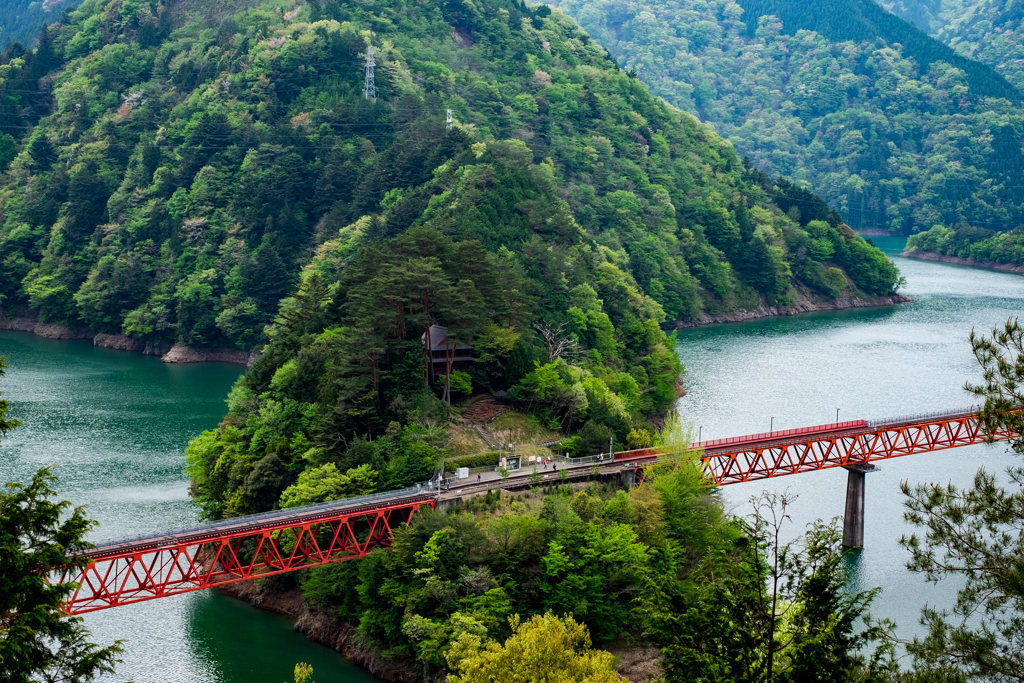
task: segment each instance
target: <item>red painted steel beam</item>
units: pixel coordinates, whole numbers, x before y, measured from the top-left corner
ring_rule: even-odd
[[[61,579],[74,582],[79,586],[66,605],[67,614],[74,615],[342,561],[363,557],[374,548],[390,545],[395,527],[409,523],[420,506],[435,507],[435,498],[420,497],[381,502],[369,508],[305,511],[291,516],[284,510],[281,515],[253,523],[240,518],[236,524],[222,524],[203,531],[158,537],[97,548],[85,554],[91,559],[89,566]]]
[[[435,507],[435,497],[418,488],[360,499],[226,520],[188,531],[106,544],[84,554],[92,561],[87,568],[60,579],[80,585],[66,607],[69,614],[78,614],[366,556],[374,548],[390,545],[395,526],[409,523],[420,506]],[[975,444],[986,440],[972,411],[966,411],[933,418],[911,418],[873,425],[861,421],[712,441],[693,445],[704,449],[700,463],[719,486],[849,465],[865,464],[884,459]],[[645,468],[674,458],[655,448],[617,453],[614,460],[600,464],[601,469]],[[1001,440],[1014,436],[1007,431],[988,436]],[[500,488],[509,482],[497,481],[488,485]]]
[[[839,430],[795,439],[764,439],[758,442],[707,449],[701,457],[703,467],[719,486],[849,465],[865,464],[881,460],[981,443],[988,437],[981,432],[976,416],[970,413],[917,422],[886,424]],[[989,436],[1003,441],[1015,435],[1003,431]]]

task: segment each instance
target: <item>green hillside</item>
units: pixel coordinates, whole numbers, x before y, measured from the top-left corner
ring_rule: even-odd
[[[933,35],[933,30],[939,22],[939,15],[941,10],[942,0],[878,0],[878,4],[885,10],[894,14],[915,26],[929,35]]]
[[[948,45],[964,56],[990,67],[1019,89],[1024,88],[1024,7],[1018,0],[897,0],[893,2],[878,0],[880,6],[913,23],[936,39]]]
[[[810,3],[800,0],[739,0],[746,17],[776,16],[781,20],[785,34],[794,35],[800,30],[814,31],[831,42],[844,42],[869,43],[879,40],[887,45],[900,44],[902,57],[914,60],[922,73],[936,62],[944,62],[964,72],[967,84],[972,94],[983,97],[1005,98],[1016,101],[1021,99],[1023,94],[990,68],[962,56],[946,45],[932,38],[915,26],[886,11],[870,0],[835,0],[826,4]],[[747,26],[748,34],[753,35],[757,26],[751,21]]]
[[[947,0],[942,7],[932,33],[936,38],[948,44],[959,52],[979,62],[989,65],[1017,87],[1024,89],[1024,7],[1018,2],[997,2],[993,0]]]
[[[142,5],[112,34],[98,4],[87,3],[35,53],[7,61],[7,158],[0,249],[5,264],[0,285],[7,307],[27,307],[44,319],[157,340],[252,348],[277,310],[277,301],[295,287],[298,268],[342,230],[350,256],[364,243],[393,237],[412,224],[434,224],[440,195],[457,190],[443,174],[471,160],[524,163],[537,178],[502,199],[500,209],[473,208],[474,221],[444,229],[458,239],[477,239],[492,251],[504,245],[518,254],[535,242],[585,248],[591,260],[616,268],[656,301],[668,320],[794,296],[789,273],[829,293],[856,286],[871,294],[885,293],[891,285],[861,274],[847,251],[867,248],[834,232],[836,263],[856,280],[822,280],[821,262],[796,248],[805,231],[778,214],[762,189],[749,183],[731,150],[697,123],[648,97],[639,83],[619,74],[601,50],[563,18],[510,16],[512,35],[530,43],[501,49],[515,66],[497,66],[489,47],[461,37],[462,18],[432,29],[433,45],[400,34],[378,46],[378,102],[361,98],[365,38],[314,7],[248,10],[210,24],[192,21],[175,30],[175,13]],[[444,130],[445,107],[452,107],[457,125],[451,133]],[[506,139],[486,156],[471,146]],[[178,20],[191,15],[187,7],[178,7]]]
[[[562,0],[559,4],[627,68],[634,69],[655,93],[710,124],[756,167],[773,175],[785,175],[822,195],[854,229],[913,232],[966,221],[990,229],[1011,229],[1024,222],[1024,202],[1019,191],[1024,121],[1015,99],[984,97],[982,91],[1005,90],[1005,83],[988,71],[982,80],[946,61],[934,61],[926,68],[911,55],[911,47],[873,35],[867,18],[881,16],[878,26],[888,26],[900,20],[860,4],[858,13],[834,10],[832,4],[769,6],[791,14],[789,22],[759,15],[734,2],[708,3],[698,0],[650,0],[629,6],[606,0]],[[834,34],[855,36],[840,42],[799,26],[816,24]],[[889,35],[921,39],[922,34],[904,23]],[[949,50],[930,40],[927,52],[934,57]],[[792,8],[809,7],[806,14]]]
[[[23,314],[152,342],[266,349],[231,396],[226,425],[202,438],[189,451],[197,498],[211,516],[269,509],[304,469],[360,470],[374,488],[400,486],[427,476],[439,461],[447,407],[437,398],[504,389],[541,423],[597,441],[638,439],[675,399],[680,363],[661,326],[704,313],[793,301],[805,295],[889,294],[899,281],[893,264],[798,189],[745,168],[733,149],[700,123],[652,96],[563,14],[500,0],[479,5],[452,0],[430,13],[403,2],[243,5],[212,15],[201,5],[110,4],[89,0],[49,33],[37,52],[6,61],[8,167],[0,182],[0,286],[6,315]],[[430,324],[442,325],[477,357],[453,376],[427,363],[421,338]],[[364,97],[364,67],[369,46],[374,48],[377,100]]]

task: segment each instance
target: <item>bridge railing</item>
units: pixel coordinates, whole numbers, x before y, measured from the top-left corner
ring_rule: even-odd
[[[974,405],[969,407],[953,410],[947,410],[905,415],[901,416],[866,421],[869,427],[885,427],[885,426],[927,422],[962,417],[967,417],[974,414],[978,411],[978,407]]]
[[[419,494],[437,494],[439,486],[436,480],[419,483],[408,488],[360,496],[293,508],[280,509],[271,511],[173,529],[163,533],[158,537],[151,534],[144,534],[123,538],[102,540],[94,543],[95,548],[87,552],[95,552],[139,542],[181,536],[203,532],[212,532],[224,529],[237,529],[242,530],[278,519],[299,522],[306,518],[319,516],[323,513],[362,507],[386,500],[402,498]]]

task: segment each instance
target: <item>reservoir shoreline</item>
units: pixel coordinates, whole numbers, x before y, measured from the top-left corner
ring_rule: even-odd
[[[992,262],[978,261],[973,259],[937,254],[933,252],[916,251],[905,251],[899,256],[910,259],[976,268],[1011,273],[1024,276],[1024,265],[1018,265]]]
[[[742,310],[711,314],[703,314],[699,317],[675,322],[674,329],[679,330],[718,324],[740,322],[759,319],[796,316],[803,314],[865,308],[877,308],[890,307],[912,302],[912,298],[899,294],[895,294],[877,297],[859,296],[840,297],[833,299],[817,296],[809,292],[801,292],[796,302],[792,305],[778,306],[770,306],[763,302],[755,309]]]
[[[62,340],[91,340],[98,347],[159,357],[164,363],[186,363],[219,362],[250,366],[259,356],[258,352],[224,348],[188,347],[182,344],[155,344],[121,335],[95,332],[86,328],[72,328],[58,323],[42,323],[27,317],[7,318],[0,317],[0,330],[30,333],[47,339]],[[668,327],[679,330],[717,324],[810,313],[865,308],[879,308],[913,302],[911,298],[898,294],[876,297],[854,295],[830,299],[802,289],[793,305],[772,306],[762,301],[756,309],[747,309],[702,315],[698,317],[666,323]]]
[[[236,364],[250,366],[259,355],[254,351],[246,351],[237,349],[190,347],[180,344],[159,343],[155,344],[121,335],[95,332],[86,328],[73,328],[57,323],[42,323],[27,317],[7,318],[0,317],[0,330],[30,333],[43,338],[57,340],[92,340],[95,346],[115,350],[140,353],[144,355],[157,356],[165,363],[186,363],[215,362]]]

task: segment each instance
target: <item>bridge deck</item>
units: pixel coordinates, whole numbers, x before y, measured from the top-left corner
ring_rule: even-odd
[[[437,503],[499,488],[522,488],[536,481],[531,468],[503,479],[494,475],[488,481],[427,482],[408,489],[230,519],[154,535],[105,541],[83,554],[93,560],[86,570],[60,578],[80,584],[67,606],[68,613],[75,614],[361,557],[376,547],[389,545],[395,525],[408,523],[423,505],[433,508]],[[878,460],[1012,437],[1009,433],[982,435],[972,410],[959,410],[872,422],[856,421],[697,443],[687,453],[673,453],[665,449],[644,449],[614,454],[614,459],[593,457],[561,462],[562,472],[538,471],[543,483],[628,471],[640,471],[657,464],[699,458],[704,469],[719,486],[841,466],[863,466]]]

